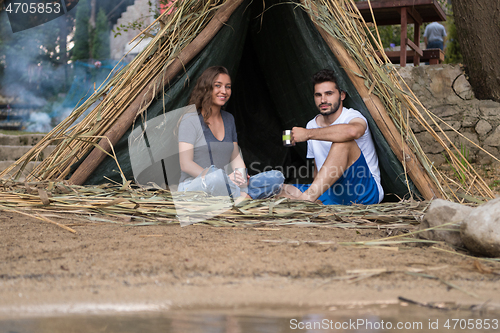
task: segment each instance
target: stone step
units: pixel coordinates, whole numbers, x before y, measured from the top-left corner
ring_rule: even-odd
[[[0,147],[1,145],[12,146],[32,146],[38,143],[45,135],[43,134],[33,134],[11,135],[5,135],[0,133]]]
[[[24,180],[24,179],[29,173],[33,171],[36,166],[42,162],[28,162],[28,163],[23,171],[22,175],[19,180]],[[11,160],[9,161],[0,161],[0,172],[6,169],[16,162]],[[14,175],[15,170],[16,171],[20,169],[17,166],[13,171],[8,174],[13,175]]]
[[[18,146],[7,145],[0,146],[0,161],[8,161],[17,160],[29,151],[29,150],[34,147],[30,146]],[[47,146],[42,152],[38,158],[39,160],[43,160],[45,158],[54,150],[56,146]]]

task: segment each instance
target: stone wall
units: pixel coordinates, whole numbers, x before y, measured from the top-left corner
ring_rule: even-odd
[[[489,152],[496,157],[500,159],[500,103],[492,101],[475,99],[470,85],[464,76],[459,65],[422,65],[424,66],[399,68],[399,72],[405,81],[426,108],[447,123],[437,122],[444,132],[441,136],[447,135],[458,148],[463,147],[468,154],[470,162],[482,164],[492,163],[493,159],[454,131],[455,130],[462,134],[468,139]],[[428,155],[431,160],[437,164],[445,163],[444,150],[436,141],[422,126],[412,119],[411,126],[423,149]],[[427,118],[428,123],[431,119]]]
[[[136,0],[134,4],[127,7],[127,9],[118,20],[112,29],[116,31],[116,27],[122,25],[126,26],[134,22],[141,22],[144,28],[150,25],[154,20],[154,16],[151,10],[150,2],[158,9],[158,0]],[[140,30],[128,29],[128,31],[121,30],[119,35],[115,37],[115,33],[111,30],[110,37],[111,59],[119,60],[137,43],[137,39],[131,46],[129,42],[141,32]],[[125,60],[129,61],[145,48],[151,39],[150,38],[146,38],[131,51]]]

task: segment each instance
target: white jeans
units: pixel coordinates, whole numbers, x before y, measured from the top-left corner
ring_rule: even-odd
[[[279,193],[284,182],[284,176],[280,171],[274,170],[263,172],[250,177],[248,187],[240,188],[233,182],[229,178],[225,171],[212,165],[209,167],[204,179],[200,175],[193,179],[189,179],[179,184],[178,191],[203,191],[211,195],[218,196],[228,196],[237,197],[241,196],[241,192],[245,192],[253,199],[259,199],[266,198]]]

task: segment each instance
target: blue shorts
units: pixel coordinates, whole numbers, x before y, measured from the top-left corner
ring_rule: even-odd
[[[379,193],[377,184],[370,171],[363,154],[361,154],[357,161],[350,166],[333,185],[318,198],[324,205],[340,205],[363,204],[374,204],[379,203]],[[292,184],[296,187],[304,193],[312,184]]]

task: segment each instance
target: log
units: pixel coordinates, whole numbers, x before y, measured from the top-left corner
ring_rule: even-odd
[[[101,139],[99,145],[102,149],[95,147],[92,151],[72,175],[69,180],[70,184],[82,185],[88,177],[99,165],[104,160],[107,155],[104,151],[111,152],[110,142],[114,146],[123,136],[133,123],[140,111],[143,101],[152,101],[154,91],[163,91],[154,87],[159,81],[162,86],[167,86],[171,80],[184,68],[184,65],[194,58],[212,39],[225,24],[232,14],[244,0],[227,1],[216,13],[212,19],[198,36],[187,46],[183,49],[179,55],[167,68],[164,73],[157,76],[138,94],[137,98],[133,101],[104,135],[106,138]]]
[[[442,198],[442,194],[426,172],[418,159],[415,155],[402,139],[400,134],[379,98],[371,93],[364,83],[364,79],[354,73],[361,73],[361,71],[356,63],[337,39],[329,34],[316,23],[314,17],[309,16],[331,50],[334,54],[362,98],[367,108],[392,150],[403,165],[406,164],[406,169],[410,177],[421,194],[427,201],[436,198]],[[306,1],[313,9],[315,5],[306,0],[300,0],[305,5]]]

